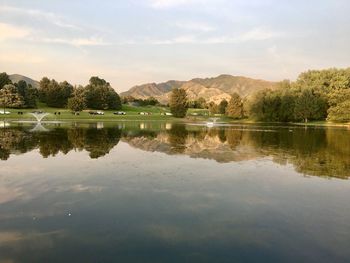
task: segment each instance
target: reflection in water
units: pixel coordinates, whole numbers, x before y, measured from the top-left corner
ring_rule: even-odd
[[[147,122],[141,125],[137,123],[99,124],[61,124],[46,126],[48,132],[30,132],[32,127],[14,125],[0,130],[0,177],[0,262],[322,262],[349,262],[350,224],[350,181],[299,176],[298,173],[345,179],[349,177],[350,131],[339,129],[307,129],[296,127],[256,127],[248,126],[214,127],[210,128],[192,125]]]
[[[188,126],[181,124],[172,124],[142,123],[138,125],[117,125],[113,127],[102,128],[101,124],[93,127],[78,127],[80,126],[52,128],[47,132],[30,133],[30,128],[20,127],[4,128],[0,130],[1,135],[0,142],[0,158],[5,161],[10,155],[24,153],[38,148],[41,155],[45,158],[56,155],[60,152],[66,154],[72,150],[79,151],[86,150],[92,158],[98,158],[106,155],[117,145],[120,139],[137,148],[148,151],[156,151],[168,154],[183,154],[195,158],[213,159],[221,163],[249,160],[266,157],[271,157],[274,162],[283,165],[292,163],[297,171],[304,174],[329,177],[348,178],[350,174],[350,134],[349,130],[337,129],[302,128],[296,127],[290,128],[284,127],[268,128],[270,129],[243,127],[218,127],[209,129],[198,126]]]

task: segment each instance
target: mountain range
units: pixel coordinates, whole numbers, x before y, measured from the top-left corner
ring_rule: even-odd
[[[274,82],[238,76],[226,75],[222,75],[212,78],[197,78],[187,81],[177,81],[173,80],[162,83],[150,83],[133,87],[129,90],[120,94],[122,96],[131,96],[140,99],[145,99],[152,96],[162,103],[168,103],[171,92],[174,88],[182,88],[186,90],[189,100],[195,100],[202,97],[208,102],[214,102],[218,104],[223,99],[229,100],[231,96],[234,92],[238,93],[241,97],[246,97],[254,93],[254,92],[268,88],[275,89],[278,82]]]
[[[160,102],[164,104],[169,102],[171,91],[175,88],[182,88],[186,90],[189,100],[195,100],[201,97],[205,99],[208,102],[220,103],[224,99],[229,100],[231,96],[234,92],[238,93],[242,98],[247,97],[256,92],[267,88],[274,89],[277,87],[277,82],[248,78],[249,77],[226,75],[222,75],[212,78],[197,78],[187,81],[180,81],[172,80],[162,83],[151,83],[135,86],[127,91],[120,93],[121,96],[131,96],[138,99],[146,99],[150,97],[155,97]],[[37,88],[39,87],[39,82],[28,77],[18,74],[13,74],[9,76],[13,83],[17,83],[18,81],[23,80]]]
[[[26,81],[27,84],[31,84],[33,87],[38,88],[39,88],[39,82],[28,77],[18,74],[13,74],[8,76],[10,77],[10,78],[13,83],[17,83],[22,80]]]

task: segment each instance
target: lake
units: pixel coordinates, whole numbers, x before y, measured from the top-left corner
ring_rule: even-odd
[[[13,123],[0,129],[0,262],[287,262],[350,262],[350,129],[275,125],[226,125],[210,128],[200,124],[187,124],[156,122],[125,122],[121,123],[50,123],[38,125],[27,123]]]

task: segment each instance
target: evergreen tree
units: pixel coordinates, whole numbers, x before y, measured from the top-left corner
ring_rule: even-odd
[[[228,105],[228,104],[227,100],[223,99],[220,103],[219,105],[219,109],[218,110],[220,114],[224,114],[226,113],[226,109]]]
[[[12,83],[10,79],[9,75],[6,74],[6,72],[2,72],[4,73],[0,73],[0,89],[2,89],[5,85],[10,84]]]

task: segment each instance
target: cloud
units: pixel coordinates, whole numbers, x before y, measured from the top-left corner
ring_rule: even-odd
[[[150,6],[156,9],[164,9],[176,7],[184,5],[189,5],[193,4],[202,3],[208,2],[208,0],[150,0]]]
[[[187,30],[190,31],[210,32],[216,30],[216,28],[206,23],[201,22],[187,21],[186,22],[182,21],[184,22],[179,22],[175,23],[175,26],[181,29]]]
[[[5,6],[0,6],[0,13],[9,14],[20,16],[29,16],[32,18],[39,20],[44,20],[59,27],[67,28],[77,30],[82,30],[79,26],[69,23],[62,17],[54,13],[39,10],[31,9],[24,9],[16,7],[8,6],[3,5]]]
[[[27,36],[31,33],[30,29],[26,28],[3,23],[0,23],[0,41],[5,41],[9,39],[16,39],[23,38]]]
[[[161,39],[155,40],[150,40],[146,41],[146,44],[157,45],[183,44],[233,44],[249,42],[256,41],[260,41],[272,39],[277,38],[284,37],[284,33],[272,31],[267,29],[260,28],[256,28],[249,31],[241,33],[236,36],[230,36],[226,35],[222,36],[204,37],[200,37],[193,35],[187,35],[179,36],[169,39],[159,40]]]
[[[71,38],[73,39],[65,38],[34,38],[33,40],[38,42],[51,43],[63,44],[70,45],[78,47],[87,46],[104,46],[111,45],[111,43],[105,41],[101,38],[95,37],[89,37],[85,38]]]

